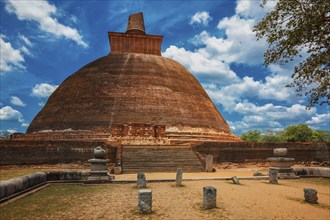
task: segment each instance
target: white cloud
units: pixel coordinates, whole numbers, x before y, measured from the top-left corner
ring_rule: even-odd
[[[7,129],[9,130],[5,130],[11,134],[16,133],[17,133],[17,130],[11,129]]]
[[[237,3],[235,10],[236,14],[246,18],[252,18],[258,20],[262,20],[260,19],[264,17],[264,15],[275,7],[278,1],[277,0],[273,1],[267,1],[267,3],[262,7],[260,7],[261,1],[252,1],[242,0],[238,0]]]
[[[27,46],[32,47],[32,43],[28,38],[23,35],[19,35],[19,37],[22,41],[23,39],[23,41]]]
[[[6,36],[1,35],[0,38],[0,49],[1,47],[0,54],[0,65],[1,73],[9,72],[14,70],[17,69],[23,69],[25,68],[23,64],[21,64],[25,61],[23,56],[22,55],[20,50],[16,49],[13,48],[10,42],[5,42],[3,38]]]
[[[163,54],[164,57],[170,58],[175,60],[187,68],[192,73],[206,81],[216,82],[220,84],[226,84],[231,83],[238,82],[238,78],[234,72],[230,68],[228,65],[216,59],[210,59],[204,54],[200,51],[193,52],[185,50],[184,48],[179,48],[172,45],[168,48],[167,48]]]
[[[257,41],[253,28],[256,23],[256,21],[252,19],[243,19],[236,15],[231,17],[230,18],[226,17],[220,20],[217,27],[225,32],[227,38],[219,38],[217,48],[225,47],[227,49],[223,52],[221,51],[217,51],[219,56],[226,62],[231,63],[243,63],[252,65],[259,64],[263,62],[263,54],[266,49],[268,45],[264,39]],[[212,43],[208,43],[208,37],[204,41],[206,46],[206,50],[211,50],[207,47],[213,48]]]
[[[235,107],[235,111],[240,113],[244,115],[242,119],[237,121],[229,121],[228,123],[235,133],[245,132],[249,130],[258,129],[262,129],[264,130],[269,129],[276,130],[280,130],[290,125],[302,123],[313,117],[312,116],[316,114],[316,109],[306,110],[305,106],[297,104],[288,107],[284,106],[270,104],[266,104],[262,106],[258,106],[254,104],[247,101],[241,103],[237,103]]]
[[[18,106],[24,107],[27,105],[24,103],[23,102],[19,97],[15,96],[11,96],[10,101],[11,104]]]
[[[284,86],[290,82],[291,78],[287,76],[275,75],[273,76],[267,76],[264,81],[256,81],[251,77],[245,77],[237,83],[233,83],[229,85],[225,86],[219,86],[215,84],[211,84],[203,83],[202,85],[214,102],[222,104],[225,111],[230,112],[235,111],[236,104],[246,99],[272,100],[281,101],[293,104],[300,100],[300,99],[296,97],[294,90],[293,90]]]
[[[203,11],[202,12],[198,12],[191,17],[190,25],[191,24],[202,24],[206,26],[207,24],[208,26],[208,22],[212,20],[212,18],[209,14],[209,12]]]
[[[21,123],[24,123],[25,121],[23,117],[22,113],[17,110],[14,109],[10,106],[5,106],[0,109],[0,120],[7,121],[17,121]]]
[[[328,114],[317,114],[310,119],[311,120],[306,121],[306,124],[318,127],[321,126],[327,126],[328,129],[330,129],[330,113],[326,113]]]
[[[32,56],[32,55],[28,49],[24,46],[23,45],[20,49],[20,51],[27,55]]]
[[[51,4],[46,1],[27,1],[7,0],[5,8],[7,12],[16,14],[17,18],[20,20],[25,20],[34,21],[38,23],[41,30],[51,34],[57,37],[64,37],[70,39],[74,41],[78,44],[84,47],[88,46],[86,42],[83,41],[82,37],[76,29],[64,25],[59,22],[56,18],[58,14],[57,9],[54,5]]]
[[[29,123],[23,123],[22,122],[21,127],[28,127],[29,125]]]
[[[49,97],[55,90],[58,86],[59,85],[53,85],[45,83],[40,83],[42,84],[37,84],[33,87],[32,92],[31,94],[36,97],[40,97],[42,98]]]
[[[46,104],[43,102],[38,102],[38,106],[40,106],[42,107]]]

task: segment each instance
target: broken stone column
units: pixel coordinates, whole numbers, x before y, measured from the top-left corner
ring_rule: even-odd
[[[274,170],[269,170],[269,183],[274,184],[278,184],[278,172]]]
[[[146,178],[144,173],[138,173],[137,176],[137,188],[146,188]]]
[[[232,180],[234,184],[240,184],[239,179],[235,176],[234,176],[230,179]]]
[[[206,166],[205,164],[205,172],[213,172],[213,155],[206,155],[205,162]]]
[[[182,168],[178,168],[176,174],[176,185],[177,187],[182,186],[182,178],[183,172]]]
[[[310,188],[304,188],[304,195],[305,201],[312,204],[316,204],[318,200],[317,194],[317,190]]]
[[[152,191],[150,190],[139,190],[138,193],[138,208],[139,212],[143,214],[150,213],[152,210]]]
[[[211,209],[216,208],[216,197],[217,189],[215,187],[209,186],[205,186],[207,187],[203,187],[203,205],[204,209]]]

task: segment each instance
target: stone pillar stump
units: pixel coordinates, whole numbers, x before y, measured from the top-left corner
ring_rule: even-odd
[[[145,214],[150,213],[152,210],[152,191],[150,190],[139,190],[138,193],[138,209],[140,213]]]
[[[318,200],[317,194],[317,190],[310,188],[304,188],[304,195],[305,201],[312,204],[316,204]]]
[[[269,183],[274,184],[278,184],[278,172],[274,170],[269,170]]]
[[[182,168],[178,168],[176,174],[176,185],[177,187],[182,186],[182,180],[183,172]]]
[[[209,186],[205,186],[207,187],[203,187],[203,205],[204,209],[211,209],[216,208],[216,199],[217,189],[215,187]]]
[[[137,188],[146,188],[146,178],[144,173],[138,173],[137,176]]]

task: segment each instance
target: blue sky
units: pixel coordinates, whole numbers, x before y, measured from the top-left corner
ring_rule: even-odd
[[[129,14],[143,11],[147,34],[163,35],[162,55],[179,62],[197,77],[236,135],[252,129],[263,129],[280,130],[289,125],[304,123],[315,129],[329,129],[329,107],[325,106],[305,110],[306,100],[302,97],[296,97],[294,90],[284,86],[292,81],[290,77],[293,68],[300,60],[296,60],[286,66],[272,65],[263,68],[263,53],[268,48],[265,40],[257,41],[252,31],[253,27],[267,12],[273,8],[275,3],[271,2],[263,8],[259,7],[259,1],[141,1],[30,1],[6,0],[0,2],[1,14],[0,53],[1,81],[0,108],[1,130],[6,130],[24,132],[34,117],[46,103],[49,96],[62,81],[89,62],[108,54],[110,50],[107,31],[120,32],[125,31]]]

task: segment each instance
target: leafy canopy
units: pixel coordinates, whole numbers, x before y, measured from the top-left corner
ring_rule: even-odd
[[[295,67],[292,74],[293,82],[287,86],[296,88],[296,92],[298,96],[304,95],[308,97],[308,103],[307,107],[311,107],[317,105],[330,104],[330,87],[329,83],[330,73],[330,54],[329,50],[330,44],[330,0],[279,0],[274,10],[270,12],[256,25],[254,30],[258,39],[266,37],[269,47],[264,56],[264,65],[268,65],[272,63],[284,64],[294,60],[297,56],[302,57],[303,54],[306,58]],[[263,0],[262,7],[266,4],[267,0]]]
[[[268,130],[264,131],[258,130],[251,130],[241,135],[241,139],[248,142],[267,142],[265,143],[277,142],[330,142],[330,130],[313,130],[303,123],[298,125],[287,126],[284,130],[280,131],[274,131]]]

